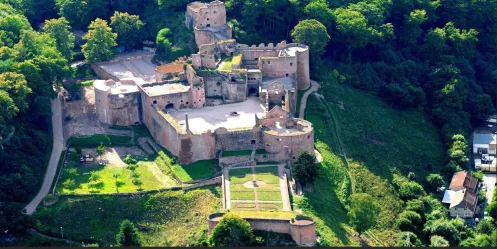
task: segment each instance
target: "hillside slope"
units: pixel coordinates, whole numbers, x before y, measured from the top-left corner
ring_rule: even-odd
[[[393,227],[396,215],[402,211],[403,202],[398,196],[392,184],[393,169],[406,176],[410,171],[415,173],[415,180],[421,183],[429,172],[437,172],[441,167],[444,154],[444,148],[437,130],[419,110],[396,110],[391,108],[378,98],[348,86],[323,82],[321,96],[311,95],[307,101],[306,118],[314,124],[315,132],[316,146],[323,156],[322,169],[319,179],[315,183],[311,191],[306,193],[304,198],[295,200],[297,206],[306,213],[317,217],[321,243],[325,245],[358,245],[359,243],[348,223],[346,206],[348,196],[353,192],[365,192],[376,198],[382,208],[376,226],[368,234],[366,243],[373,245],[395,245],[395,231]]]

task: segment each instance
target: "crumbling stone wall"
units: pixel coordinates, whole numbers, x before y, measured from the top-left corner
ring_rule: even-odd
[[[296,57],[292,57],[260,57],[259,64],[258,64],[261,71],[264,76],[275,77],[289,77],[297,72],[297,62]]]
[[[223,96],[222,93],[222,82],[226,82],[226,78],[219,75],[217,76],[208,76],[204,77],[205,86],[206,96],[212,98],[221,98],[221,100]]]
[[[104,91],[94,88],[96,110],[97,116],[100,122],[107,124],[114,125],[127,126],[132,125],[140,121],[141,113],[140,114],[141,97],[139,92],[124,93],[118,94],[111,94],[111,89]]]
[[[260,128],[256,127],[249,130],[239,131],[231,131],[231,132],[224,128],[219,128],[214,131],[214,134],[216,138],[216,142],[215,146],[217,151],[223,150],[224,151],[247,150],[251,150],[255,144],[256,149],[264,149],[262,132]]]

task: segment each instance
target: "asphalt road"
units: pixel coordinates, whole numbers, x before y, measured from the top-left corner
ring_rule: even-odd
[[[49,192],[55,176],[56,175],[57,167],[61,153],[64,148],[64,143],[62,125],[62,113],[61,102],[58,97],[53,100],[51,104],[52,110],[52,117],[53,139],[53,146],[49,162],[42,186],[39,192],[31,202],[25,207],[26,211],[26,214],[30,215],[33,214],[37,207],[43,199]]]

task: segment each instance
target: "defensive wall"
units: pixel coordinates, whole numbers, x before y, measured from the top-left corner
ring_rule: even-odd
[[[269,231],[271,232],[287,234],[291,235],[292,239],[300,246],[311,246],[315,245],[317,237],[316,232],[316,226],[314,220],[311,218],[303,216],[298,216],[293,219],[276,219],[254,218],[243,218],[248,222],[254,231],[255,230]],[[217,224],[218,224],[224,213],[214,213],[208,216],[208,233],[209,235]]]

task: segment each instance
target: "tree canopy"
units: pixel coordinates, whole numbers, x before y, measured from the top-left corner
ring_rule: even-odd
[[[141,245],[141,240],[139,236],[138,231],[132,222],[128,220],[125,220],[121,222],[120,226],[120,230],[118,234],[116,236],[116,246],[121,247],[140,247]]]
[[[252,245],[255,243],[255,238],[251,227],[249,223],[243,219],[229,212],[222,217],[217,225],[213,229],[209,238],[209,245],[216,247],[224,247],[228,246],[233,247],[244,247]]]
[[[117,35],[117,43],[122,46],[126,47],[127,49],[131,49],[135,48],[140,45],[143,38],[143,32],[144,24],[137,15],[131,15],[124,12],[118,12],[117,10],[111,18],[110,27],[111,25],[112,29]]]
[[[115,48],[117,45],[116,40],[117,36],[108,25],[106,21],[98,18],[90,24],[88,33],[82,38],[87,42],[81,46],[83,54],[84,54],[86,61],[91,62],[108,60],[114,57],[116,53]]]
[[[375,223],[377,216],[379,212],[379,208],[374,198],[367,194],[363,193],[353,194],[350,197],[350,209],[348,213],[349,218],[351,224],[359,234],[361,234],[371,228]]]
[[[293,177],[299,182],[305,185],[314,181],[318,174],[318,168],[316,162],[316,158],[312,155],[306,152],[304,152],[298,156],[297,160],[293,163],[292,170]]]

